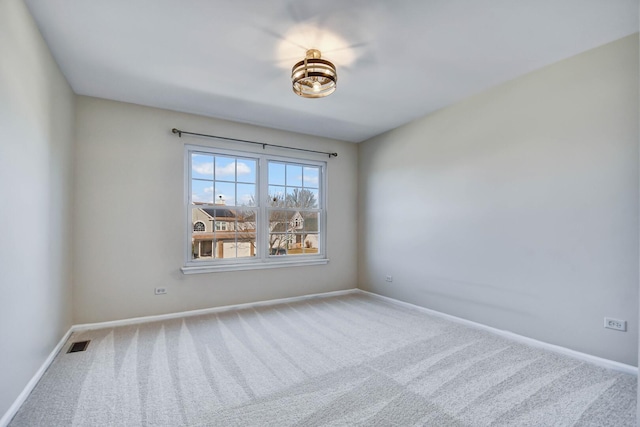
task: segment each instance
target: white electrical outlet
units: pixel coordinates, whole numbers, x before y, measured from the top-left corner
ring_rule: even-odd
[[[387,282],[391,282],[393,281],[393,277],[390,275],[386,275],[385,280]]]
[[[167,293],[167,289],[163,287],[158,287],[156,288],[155,289],[155,295],[163,295]]]
[[[615,319],[606,317],[604,319],[604,327],[607,328],[620,331],[626,332],[627,328],[627,322],[624,320]]]

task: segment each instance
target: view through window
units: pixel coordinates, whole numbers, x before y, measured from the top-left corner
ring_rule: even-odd
[[[326,163],[262,155],[251,156],[246,153],[235,153],[198,147],[187,148],[188,172],[188,233],[190,249],[186,265],[245,263],[276,263],[288,259],[301,259],[324,256],[323,235],[324,207],[322,189]]]

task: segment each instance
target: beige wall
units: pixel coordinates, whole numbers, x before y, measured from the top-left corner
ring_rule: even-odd
[[[74,95],[50,54],[24,3],[20,0],[0,1],[0,296],[0,339],[2,350],[0,354],[0,418],[8,410],[71,324],[71,215],[73,203],[73,167]]]
[[[638,38],[636,34],[533,72],[361,144],[359,148],[360,237],[359,280],[362,288],[474,321],[594,355],[636,365],[638,353],[638,139]],[[603,329],[604,316],[628,320],[628,333]],[[393,275],[393,283],[384,282],[385,275]]]
[[[21,0],[0,1],[0,207],[0,338],[11,350],[0,354],[0,415],[8,409],[72,322],[72,253],[74,264],[73,322],[79,324],[353,288],[358,274],[362,288],[556,344],[627,363],[637,363],[638,251],[638,35],[630,37],[534,72],[362,144],[352,144],[174,112],[73,95]],[[181,273],[183,240],[183,143],[211,145],[209,140],[174,137],[171,127],[340,153],[339,158],[329,160],[329,265],[186,276]],[[604,315],[627,319],[630,332],[623,333],[602,329]],[[153,287],[167,287],[168,295],[154,296]],[[383,282],[386,274],[394,275],[393,283]],[[226,143],[223,148],[248,148]],[[359,208],[356,202],[358,181],[360,186]],[[74,181],[74,154],[78,168]]]
[[[354,288],[357,284],[356,273],[357,145],[214,119],[87,97],[79,97],[77,101],[77,171],[76,188],[74,321],[80,323],[119,319]],[[184,227],[183,194],[184,144],[213,145],[212,140],[189,137],[179,138],[170,132],[173,127],[191,131],[339,153],[338,158],[314,157],[328,160],[328,256],[331,261],[327,265],[190,275],[182,275]],[[227,143],[222,148],[249,150],[254,148],[245,144]],[[154,296],[154,287],[167,287],[168,295]],[[293,155],[288,151],[270,149],[274,154]]]

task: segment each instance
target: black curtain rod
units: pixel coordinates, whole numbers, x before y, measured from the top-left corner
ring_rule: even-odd
[[[180,138],[183,134],[211,138],[215,138],[239,142],[261,145],[264,149],[268,146],[291,150],[301,151],[314,153],[328,155],[329,158],[338,156],[338,153],[332,153],[299,148],[290,147],[266,143],[264,143],[246,140],[226,137],[212,135],[185,131],[175,128],[171,129],[173,134],[177,134]]]

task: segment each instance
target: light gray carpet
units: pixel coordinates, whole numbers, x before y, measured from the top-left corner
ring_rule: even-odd
[[[348,425],[371,426],[635,426],[637,378],[527,346],[366,295],[353,294],[160,322],[76,333],[70,341],[93,340],[85,353],[60,353],[9,426],[337,426]]]

